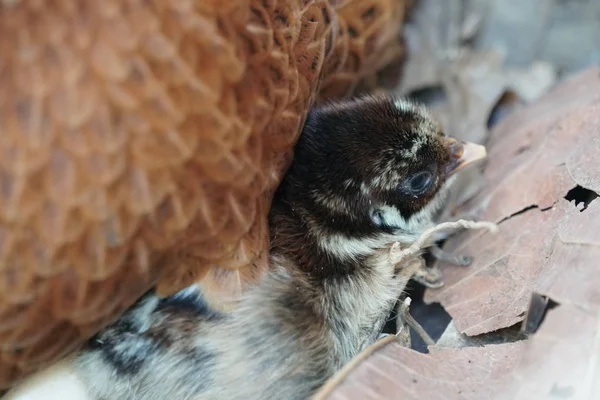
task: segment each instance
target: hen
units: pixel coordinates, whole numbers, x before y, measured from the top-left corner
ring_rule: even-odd
[[[402,58],[399,32],[405,8],[404,0],[108,0],[95,2],[79,0],[0,0],[0,388],[10,386],[15,380],[71,352],[114,319],[153,285],[165,295],[199,280],[212,307],[222,308],[266,267],[266,216],[272,194],[287,166],[300,127],[311,104],[320,98],[341,97],[390,77],[376,72]]]

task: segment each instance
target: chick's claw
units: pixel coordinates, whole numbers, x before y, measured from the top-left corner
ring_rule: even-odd
[[[438,288],[443,286],[443,275],[440,269],[436,267],[427,267],[425,260],[421,257],[417,257],[413,259],[397,268],[397,274],[403,276],[407,279],[412,279],[429,288]]]
[[[450,264],[460,266],[468,266],[472,264],[473,258],[470,256],[455,254],[444,250],[437,246],[433,246],[429,249],[431,254],[436,260],[449,263]]]
[[[413,274],[412,279],[419,283],[428,288],[441,288],[444,284],[443,275],[440,269],[436,267],[428,267],[424,265],[421,269],[418,270]]]

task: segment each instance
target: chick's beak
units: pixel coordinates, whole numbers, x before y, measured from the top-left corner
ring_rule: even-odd
[[[466,166],[478,160],[485,158],[487,154],[484,146],[468,142],[460,142],[452,138],[445,138],[446,144],[450,150],[451,160],[447,168],[447,172],[448,176],[452,175]]]

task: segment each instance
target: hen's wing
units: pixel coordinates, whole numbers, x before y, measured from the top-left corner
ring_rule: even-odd
[[[76,0],[0,0],[0,387],[11,385],[14,380],[70,352],[113,319],[154,284],[165,294],[201,279],[213,302],[220,304],[258,275],[266,265],[267,235],[265,222],[271,195],[285,169],[305,113],[315,99],[321,78],[324,97],[345,95],[396,56],[404,0],[273,0],[214,0],[192,1],[105,0],[96,2]]]

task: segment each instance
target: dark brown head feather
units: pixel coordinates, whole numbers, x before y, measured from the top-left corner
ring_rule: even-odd
[[[294,160],[275,196],[271,216],[272,250],[299,252],[298,264],[304,264],[300,258],[306,258],[306,249],[296,249],[290,238],[295,237],[297,242],[307,246],[307,241],[297,239],[314,235],[312,255],[323,253],[322,257],[335,263],[335,257],[316,242],[325,235],[340,235],[352,239],[373,239],[382,234],[394,234],[403,229],[399,224],[386,221],[376,214],[383,207],[394,209],[407,222],[430,203],[446,180],[445,167],[450,159],[450,152],[439,127],[424,109],[389,95],[363,97],[333,104],[327,104],[313,109],[308,115],[303,132],[295,148]],[[427,191],[417,196],[403,189],[407,180],[421,171],[429,171],[435,180]]]

